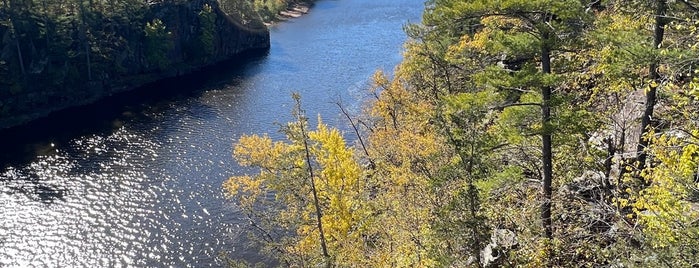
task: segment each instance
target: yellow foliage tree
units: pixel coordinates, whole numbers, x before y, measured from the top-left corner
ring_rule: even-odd
[[[321,265],[334,266],[343,263],[361,263],[365,245],[363,235],[367,224],[371,223],[368,213],[368,190],[362,171],[354,155],[354,150],[348,148],[340,132],[336,129],[329,128],[319,120],[317,130],[306,132],[307,121],[299,105],[294,109],[299,121],[289,123],[284,129],[288,141],[273,141],[267,136],[242,136],[235,146],[234,155],[242,166],[258,168],[259,172],[252,176],[235,176],[226,181],[224,187],[230,196],[239,200],[238,204],[248,217],[265,245],[287,265],[304,267]]]

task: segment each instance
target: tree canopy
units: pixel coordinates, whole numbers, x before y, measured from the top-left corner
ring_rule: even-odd
[[[306,124],[303,116],[286,128],[288,142],[275,142],[266,137],[245,136],[234,146],[239,163],[260,168],[258,175],[231,178],[225,188],[247,210],[272,253],[291,266],[450,267],[696,267],[699,263],[699,82],[697,67],[699,2],[687,1],[482,0],[429,0],[421,24],[408,25],[404,59],[392,76],[377,71],[368,95],[373,97],[362,114],[349,120],[361,142],[348,146],[338,131],[323,124],[303,135]],[[268,236],[270,229],[280,233]]]

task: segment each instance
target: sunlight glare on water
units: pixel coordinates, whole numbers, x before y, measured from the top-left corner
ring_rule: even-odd
[[[225,198],[221,185],[228,177],[244,173],[231,157],[232,143],[243,134],[266,133],[279,139],[278,123],[288,121],[292,102],[290,95],[294,90],[300,93],[308,115],[322,114],[325,122],[334,125],[346,124],[334,102],[341,101],[357,112],[359,108],[358,97],[362,96],[375,69],[391,70],[400,60],[402,45],[406,38],[401,28],[409,21],[418,22],[423,7],[423,0],[326,0],[318,2],[308,15],[272,27],[272,47],[269,54],[212,74],[202,82],[185,83],[162,91],[171,91],[166,96],[115,107],[90,107],[76,113],[69,126],[31,130],[31,137],[1,140],[3,159],[9,159],[0,171],[0,267],[219,267],[225,265],[219,257],[222,252],[231,257],[257,261],[260,257],[247,247],[242,228],[245,224],[233,203]]]

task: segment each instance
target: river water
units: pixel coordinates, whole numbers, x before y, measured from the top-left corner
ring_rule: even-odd
[[[418,23],[423,7],[423,0],[320,0],[306,16],[274,26],[271,30],[271,49],[267,55],[248,58],[244,62],[139,92],[115,98],[92,106],[75,109],[0,136],[0,267],[197,267],[222,266],[221,254],[252,261],[260,260],[253,250],[246,247],[243,221],[232,201],[226,199],[220,185],[229,177],[245,173],[231,157],[232,143],[242,134],[267,133],[279,139],[278,124],[290,120],[291,92],[301,92],[304,107],[312,118],[319,113],[327,124],[342,126],[346,124],[334,102],[340,101],[356,112],[370,77],[376,69],[391,70],[401,59],[402,45],[406,38],[401,28],[409,21]]]

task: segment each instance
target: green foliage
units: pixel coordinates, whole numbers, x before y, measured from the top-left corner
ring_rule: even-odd
[[[214,55],[215,29],[216,15],[208,4],[205,4],[202,8],[202,10],[198,13],[200,25],[200,29],[199,42],[200,44],[198,48],[201,50],[204,57],[208,57]]]
[[[168,53],[172,46],[171,32],[167,31],[165,24],[159,19],[155,19],[152,21],[146,23],[144,30],[146,39],[145,46],[146,59],[150,66],[161,70],[167,68],[170,63]]]
[[[254,10],[259,14],[263,21],[268,23],[276,21],[280,19],[280,14],[290,8],[300,3],[303,4],[307,4],[314,1],[312,0],[251,0],[253,4]]]
[[[127,43],[127,39],[141,39],[141,26],[132,25],[140,20],[143,12],[143,3],[136,1],[114,1],[109,9],[97,3],[71,2],[37,1],[13,1],[8,5],[0,5],[0,35],[5,37],[0,44],[7,51],[0,56],[0,60],[7,66],[7,70],[0,70],[0,76],[3,81],[0,85],[0,97],[5,97],[7,93],[17,94],[14,103],[27,102],[23,105],[8,105],[8,114],[15,116],[41,111],[45,104],[62,102],[85,98],[86,78],[100,80],[115,76],[124,71],[125,61],[115,61],[118,56],[132,52],[138,42]],[[28,99],[22,96],[37,94],[44,97]],[[132,57],[128,63],[133,63],[133,54],[124,56],[124,58]],[[129,33],[139,33],[135,37]],[[128,14],[125,10],[128,5]]]
[[[261,28],[265,27],[262,23],[260,16],[254,7],[252,0],[221,0],[221,7],[224,12],[230,16],[235,19],[242,25],[246,27],[257,28]]]
[[[254,8],[260,15],[264,21],[269,22],[275,20],[278,13],[288,8],[289,2],[288,0],[254,0]]]
[[[217,28],[237,21],[235,17],[218,18],[222,15],[217,3],[209,1],[200,2],[198,7],[191,1],[144,1],[138,0],[84,1],[70,0],[66,1],[28,0],[24,1],[6,1],[0,4],[0,99],[13,98],[4,109],[8,109],[6,114],[16,118],[25,117],[29,114],[38,114],[71,104],[83,103],[120,90],[124,87],[161,76],[158,71],[171,71],[175,68],[191,69],[211,61],[221,51],[215,51],[219,33],[228,32]],[[244,31],[254,34],[266,34],[264,27],[252,8],[250,0],[240,0],[248,4],[245,13],[247,24],[238,26]],[[175,14],[184,10],[190,11],[195,14]],[[185,25],[191,21],[196,25]],[[8,117],[3,117],[1,121],[7,121]]]
[[[645,267],[654,266],[693,267],[699,265],[699,203],[699,94],[696,68],[699,36],[691,2],[669,1],[662,44],[654,46],[657,1],[606,1],[590,3],[576,0],[497,1],[430,0],[421,25],[409,25],[404,61],[398,66],[393,79],[378,71],[369,92],[374,98],[361,118],[368,132],[362,156],[342,142],[318,138],[330,128],[321,124],[307,139],[314,165],[320,178],[342,177],[357,184],[336,190],[319,178],[324,224],[327,227],[333,266],[412,267]],[[290,230],[295,236],[286,238],[281,258],[292,265],[322,264],[317,228],[313,227],[309,180],[304,168],[302,141],[307,138],[299,132],[303,119],[287,128],[288,142],[275,143],[267,138],[244,140],[236,147],[247,146],[243,155],[254,155],[261,172],[258,176],[229,180],[228,191],[240,194],[240,203],[250,202],[250,195],[275,194],[270,230]],[[651,126],[646,132],[648,164],[638,171],[630,164],[635,160],[643,106],[632,104],[642,102],[649,88],[658,88],[658,102]],[[552,136],[551,177],[546,175],[545,139]],[[346,194],[361,205],[332,208]],[[545,225],[541,207],[551,207],[551,225]],[[542,190],[548,176],[552,193]],[[291,188],[305,194],[288,197]],[[336,151],[346,155],[327,158]],[[300,249],[313,256],[300,257]]]

